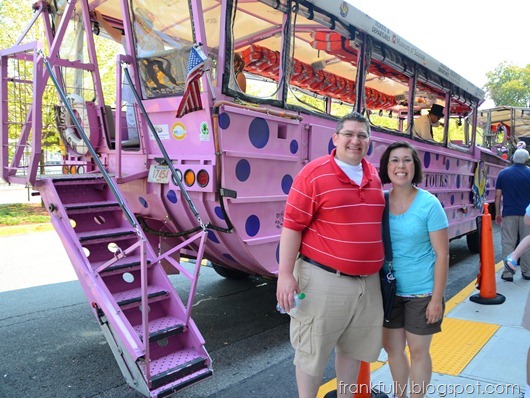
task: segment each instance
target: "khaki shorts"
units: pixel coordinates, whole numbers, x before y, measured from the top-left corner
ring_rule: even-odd
[[[385,323],[384,327],[391,329],[395,329],[404,328],[407,332],[419,335],[430,335],[441,332],[441,326],[443,318],[435,323],[428,323],[425,315],[427,307],[432,297],[406,297],[396,296],[394,303],[393,309],[391,314],[390,321]],[[445,300],[443,304],[445,311]]]
[[[298,281],[300,290],[307,295],[291,314],[290,335],[291,343],[295,351],[294,365],[309,375],[321,377],[333,348],[338,353],[351,359],[372,362],[376,361],[382,348],[382,334],[383,312],[378,273],[368,277],[356,278],[338,275],[321,269],[298,258],[295,267],[295,276]]]
[[[522,326],[527,330],[530,331],[530,290],[529,292],[523,314]]]

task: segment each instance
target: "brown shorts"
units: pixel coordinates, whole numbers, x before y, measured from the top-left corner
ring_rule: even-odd
[[[525,308],[523,314],[522,326],[527,330],[530,331],[530,292],[529,292],[526,303]]]
[[[292,345],[295,350],[294,364],[305,373],[321,377],[333,349],[338,353],[350,359],[372,362],[377,361],[382,345],[382,325],[383,319],[381,294],[378,274],[367,277],[354,278],[346,276],[340,276],[321,269],[298,258],[294,273],[300,289],[307,295],[291,313],[290,336]]]
[[[404,328],[407,332],[419,335],[431,335],[440,332],[443,318],[436,323],[428,324],[426,318],[426,309],[432,297],[406,297],[396,296],[390,320],[389,322],[385,322],[384,327],[392,329]],[[444,300],[443,305],[445,310],[445,302]]]

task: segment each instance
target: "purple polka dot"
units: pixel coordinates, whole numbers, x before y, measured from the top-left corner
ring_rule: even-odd
[[[249,177],[251,169],[250,168],[250,164],[246,159],[242,159],[237,163],[236,168],[236,176],[238,180],[242,182],[246,181]]]
[[[292,140],[290,144],[290,151],[292,154],[296,154],[298,151],[299,146],[297,141],[296,140]]]
[[[207,232],[207,236],[209,240],[215,243],[220,243],[217,237],[213,231],[209,230]]]
[[[219,127],[223,129],[227,129],[230,125],[230,117],[228,113],[224,112],[219,115]]]
[[[256,215],[252,215],[247,218],[245,225],[245,230],[247,234],[247,235],[252,237],[257,235],[259,231],[260,227],[260,223],[259,219]]]
[[[262,118],[255,118],[251,123],[249,127],[249,137],[251,142],[256,148],[260,149],[266,146],[269,140],[270,133],[268,125],[266,121]]]
[[[332,139],[330,138],[329,142],[328,143],[328,154],[330,154],[335,147],[335,146]]]
[[[455,201],[455,199],[454,195],[451,195],[450,200],[451,205],[453,205]]]
[[[229,253],[224,253],[223,256],[224,257],[230,261],[235,262],[233,263],[237,263],[237,262]]]
[[[280,246],[279,244],[278,244],[276,249],[276,253],[275,255],[277,263],[279,263]]]
[[[167,199],[172,203],[176,204],[178,201],[178,197],[175,191],[173,190],[169,190],[166,195]]]
[[[142,197],[139,197],[139,201],[141,205],[145,208],[148,208],[148,204],[146,200]]]
[[[369,157],[372,154],[374,146],[373,141],[370,141],[370,143],[367,154]]]
[[[431,157],[431,156],[430,152],[425,152],[424,154],[424,158],[423,165],[424,163],[424,168],[426,168],[426,169],[430,167]]]
[[[220,206],[216,206],[214,209],[214,211],[216,215],[219,219],[224,220],[224,216],[222,210]]]
[[[447,170],[449,170],[450,166],[450,159],[447,158],[445,162],[446,171]]]
[[[285,175],[282,179],[281,185],[282,187],[283,192],[286,194],[288,194],[292,185],[293,181],[293,177],[290,175]]]

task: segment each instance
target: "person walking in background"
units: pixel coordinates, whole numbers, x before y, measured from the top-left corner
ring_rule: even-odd
[[[432,128],[441,126],[440,119],[444,117],[444,107],[434,103],[428,113],[421,116],[417,118],[413,121],[413,130],[414,136],[419,137],[426,140],[434,140]]]
[[[517,246],[514,251],[507,256],[504,260],[505,268],[510,268],[515,272],[518,260],[521,258],[524,253],[528,253],[530,250],[530,235],[527,235]],[[522,392],[521,398],[530,397],[530,346],[529,346],[527,355],[526,372],[526,383],[527,383],[524,394]],[[523,315],[522,325],[526,330],[530,331],[530,291],[529,291]],[[524,223],[528,226],[530,226],[530,206],[529,204],[525,210]]]
[[[518,242],[530,234],[530,227],[524,223],[525,208],[530,204],[530,168],[525,165],[529,157],[528,150],[520,148],[515,151],[512,158],[513,165],[501,171],[497,177],[495,197],[496,223],[502,225],[501,231],[502,255],[505,259],[515,248]],[[520,257],[522,277],[526,280],[530,280],[530,252],[527,251]],[[515,270],[510,267],[505,265],[501,278],[506,281],[512,282]],[[501,198],[502,200],[502,213],[501,210]]]
[[[385,151],[380,160],[380,177],[383,184],[393,183],[389,196],[389,214],[390,234],[393,256],[392,269],[397,282],[397,292],[389,323],[385,322],[383,330],[383,346],[388,355],[389,364],[394,383],[395,397],[406,397],[409,388],[411,398],[424,397],[432,375],[432,363],[430,355],[430,346],[433,334],[440,332],[444,309],[444,294],[448,275],[449,255],[448,220],[439,200],[430,193],[416,186],[422,179],[422,165],[415,148],[405,141],[392,143]],[[405,350],[407,343],[410,351],[410,365]]]
[[[384,198],[377,170],[365,159],[370,143],[370,126],[368,120],[359,113],[354,112],[340,119],[332,139],[336,147],[330,154],[314,160],[307,164],[296,177],[288,196],[280,242],[279,271],[277,285],[277,303],[291,315],[290,337],[295,353],[294,360],[299,397],[308,398],[316,397],[325,366],[334,347],[338,397],[351,397],[351,392],[343,386],[355,387],[361,361],[370,362],[377,360],[381,347],[383,311],[378,272],[383,263],[384,253],[382,244],[381,221],[384,208]],[[294,295],[302,290],[306,297],[293,311]]]

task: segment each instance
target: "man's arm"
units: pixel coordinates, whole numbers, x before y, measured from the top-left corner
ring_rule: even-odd
[[[501,209],[501,202],[502,190],[500,189],[496,189],[495,192],[495,206],[496,218],[495,220],[497,224],[501,224],[502,220]]]
[[[280,306],[287,311],[291,309],[294,303],[294,294],[299,292],[299,287],[293,274],[295,262],[299,253],[302,237],[302,232],[283,227],[281,235],[280,242],[279,265],[279,269],[277,285],[277,301]]]

